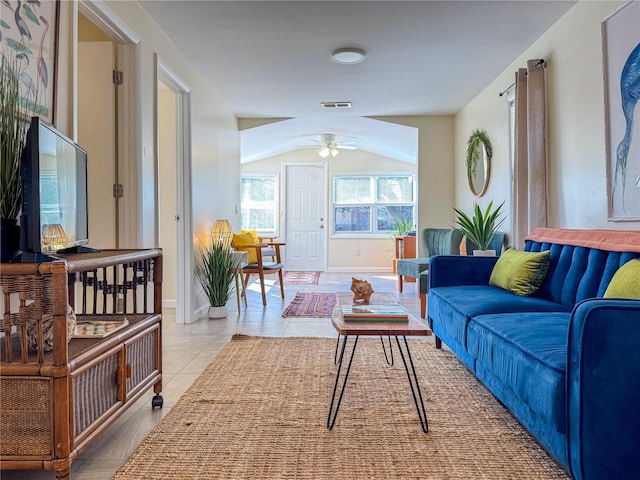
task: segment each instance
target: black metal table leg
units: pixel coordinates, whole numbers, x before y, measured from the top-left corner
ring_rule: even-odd
[[[414,364],[406,337],[403,336],[404,344],[411,369],[409,369],[398,335],[396,336],[396,340],[405,369],[419,418],[423,432],[428,434],[428,424],[426,412]]]
[[[341,336],[342,335],[338,334],[335,351],[334,356],[334,364],[337,364],[338,362],[338,353],[340,342]]]
[[[381,341],[386,363],[390,366],[393,366],[394,364],[393,352],[391,340],[391,336],[388,336],[389,349],[390,355],[390,359],[389,357],[386,350],[384,341],[383,336],[379,336]]]
[[[338,368],[336,374],[336,378],[331,399],[327,422],[327,427],[330,431],[335,424],[338,413],[346,386],[359,337],[356,335],[350,356],[349,361],[335,409],[334,412],[334,405],[336,398],[337,389],[344,358],[345,349],[348,342],[348,336],[345,335],[339,358]]]

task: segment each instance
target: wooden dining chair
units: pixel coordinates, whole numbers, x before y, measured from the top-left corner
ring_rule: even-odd
[[[263,307],[267,305],[264,279],[265,275],[278,274],[282,299],[285,299],[284,288],[284,284],[282,271],[284,268],[281,258],[280,247],[285,245],[285,243],[275,242],[268,242],[266,243],[244,244],[240,245],[234,244],[234,249],[239,250],[244,250],[249,252],[248,259],[249,263],[242,270],[244,274],[244,292],[246,296],[246,288],[249,283],[250,275],[258,275],[261,288]],[[263,248],[272,247],[275,252],[275,261],[265,261],[263,255]]]

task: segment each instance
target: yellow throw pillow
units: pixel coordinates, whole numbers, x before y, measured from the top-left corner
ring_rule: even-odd
[[[242,248],[248,245],[254,245],[257,243],[250,232],[238,234],[233,234],[233,245],[236,250],[243,250],[248,252],[248,263],[253,264],[257,263],[257,254],[255,248]]]
[[[496,263],[490,277],[489,284],[495,286],[511,291],[516,294],[522,296],[528,296],[534,294],[540,287],[548,271],[550,258],[550,251],[536,252],[529,252],[519,251],[513,248],[510,248],[502,254]]]
[[[635,259],[628,262],[618,269],[612,278],[604,294],[603,298],[617,298],[640,299],[640,260]]]
[[[241,234],[245,234],[247,233],[251,234],[252,238],[254,239],[254,243],[260,243],[260,239],[259,238],[256,230],[254,229],[248,230],[250,229],[241,229]]]

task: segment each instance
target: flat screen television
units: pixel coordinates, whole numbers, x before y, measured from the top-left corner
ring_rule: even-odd
[[[60,132],[37,117],[32,117],[28,131],[22,161],[23,198],[21,220],[21,261],[45,261],[55,259],[55,253],[82,251],[81,246],[89,243],[88,232],[87,159],[87,152]]]

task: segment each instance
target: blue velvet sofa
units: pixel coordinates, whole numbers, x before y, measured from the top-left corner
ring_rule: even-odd
[[[580,480],[607,480],[640,478],[640,300],[602,298],[613,275],[623,264],[640,256],[640,231],[537,229],[526,239],[524,250],[536,252],[550,250],[549,269],[539,290],[533,296],[521,296],[488,284],[497,257],[439,256],[431,258],[429,269],[428,321],[436,336],[436,348],[444,343],[515,416],[573,478]]]

